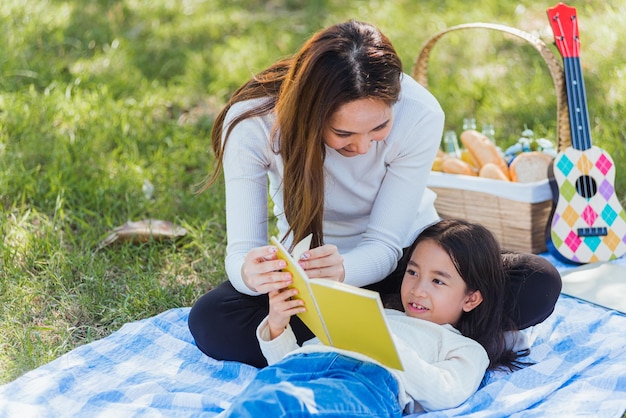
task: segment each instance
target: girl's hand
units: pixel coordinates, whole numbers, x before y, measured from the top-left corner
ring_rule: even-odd
[[[276,247],[270,245],[252,249],[245,257],[241,272],[244,283],[252,290],[264,294],[274,290],[285,288],[292,282],[291,273],[279,271],[286,266],[286,261],[276,258]]]
[[[307,273],[310,278],[323,278],[343,282],[345,276],[345,272],[343,264],[343,257],[339,254],[337,246],[328,244],[309,250],[305,251],[299,261],[299,263]]]
[[[297,289],[288,289],[275,290],[269,291],[269,309],[268,324],[270,332],[270,339],[273,339],[281,335],[289,323],[291,316],[306,311],[303,300],[290,298],[297,295],[298,293]]]

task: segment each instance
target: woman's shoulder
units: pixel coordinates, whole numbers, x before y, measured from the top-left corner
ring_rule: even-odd
[[[253,152],[258,158],[262,158],[266,163],[272,161],[274,154],[271,148],[270,139],[273,126],[275,120],[274,113],[270,113],[258,116],[252,116],[239,120],[237,119],[246,113],[255,109],[264,104],[269,99],[265,98],[256,98],[235,103],[230,108],[226,114],[223,124],[223,129],[222,141],[229,134],[227,146],[230,150],[237,150],[235,154],[243,152]]]
[[[244,113],[252,110],[256,108],[260,107],[265,104],[271,99],[267,97],[261,97],[237,102],[231,105],[226,114],[225,121],[226,124],[233,120]],[[270,117],[269,115],[264,117],[265,119]]]
[[[393,107],[394,111],[394,125],[387,142],[391,144],[396,144],[403,149],[411,149],[416,157],[428,149],[432,150],[439,145],[445,119],[444,111],[436,98],[425,88],[407,74],[403,74],[400,97]],[[416,147],[416,137],[421,138]]]
[[[439,102],[433,94],[420,84],[408,74],[403,73],[401,83],[401,93],[398,102],[398,106],[411,107],[423,112],[431,112],[443,115],[443,111]]]
[[[275,115],[271,112],[266,114],[247,117],[241,120],[236,121],[242,115],[266,104],[269,98],[256,98],[234,103],[226,113],[223,126],[226,132],[231,123],[236,122],[236,126],[233,126],[233,136],[242,140],[253,140],[253,143],[259,144],[255,137],[259,135],[269,138],[270,132],[275,120]]]

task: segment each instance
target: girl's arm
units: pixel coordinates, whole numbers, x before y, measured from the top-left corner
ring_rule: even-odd
[[[256,333],[262,353],[266,357],[268,364],[272,364],[282,359],[285,355],[299,347],[294,334],[289,324],[291,316],[304,311],[303,301],[299,299],[291,299],[298,294],[296,289],[287,289],[283,290],[269,292],[269,300],[270,304],[268,316],[264,319],[258,327]]]
[[[270,337],[267,316],[260,324],[257,329],[256,333],[260,348],[269,365],[276,363],[289,353],[299,348],[295,335],[289,324],[279,337],[272,339]]]
[[[430,364],[422,359],[414,350],[404,351],[402,357],[405,370],[400,373],[407,393],[427,411],[446,409],[455,407],[467,400],[479,387],[489,363],[485,350],[478,343],[470,342],[468,344],[460,346],[447,353],[444,360]]]

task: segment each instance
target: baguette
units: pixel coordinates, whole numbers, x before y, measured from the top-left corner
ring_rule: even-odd
[[[441,169],[444,158],[442,157],[437,156],[434,160],[431,169],[431,171],[442,171]]]
[[[493,163],[487,163],[481,167],[479,174],[479,177],[494,179],[498,180],[509,181],[509,179],[502,170],[499,166]]]
[[[472,176],[476,176],[476,173],[468,163],[456,158],[450,157],[444,159],[441,163],[441,171],[445,173],[454,174],[460,174]]]
[[[498,166],[507,180],[510,180],[509,170],[508,166],[498,151],[495,145],[489,138],[477,131],[473,130],[465,130],[460,137],[464,146],[470,153],[481,169],[486,163],[492,163]]]
[[[517,182],[524,183],[534,182],[544,180],[548,178],[548,169],[552,162],[552,158],[550,155],[537,151],[533,151],[519,154],[511,163],[509,169],[509,173],[512,180]]]

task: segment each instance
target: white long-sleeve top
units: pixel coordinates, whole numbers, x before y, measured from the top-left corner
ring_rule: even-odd
[[[408,246],[423,228],[438,219],[434,206],[435,194],[426,188],[427,179],[440,142],[443,129],[444,114],[438,102],[428,91],[407,75],[403,75],[399,100],[393,106],[393,127],[385,140],[374,144],[367,154],[347,158],[327,146],[325,162],[324,243],[336,245],[344,259],[345,283],[361,287],[379,281],[394,270],[404,248]],[[235,288],[244,294],[257,295],[242,282],[241,269],[245,255],[253,248],[268,244],[268,206],[271,198],[281,238],[289,228],[284,215],[282,187],[283,169],[282,158],[273,151],[270,135],[275,119],[274,113],[266,116],[246,119],[235,126],[226,144],[223,163],[226,192],[227,250],[225,263],[228,277]],[[267,99],[255,99],[234,104],[225,117],[225,128],[237,116]]]
[[[489,363],[487,353],[479,343],[462,335],[450,325],[440,325],[427,321],[407,316],[402,312],[385,309],[390,330],[405,371],[393,369],[383,366],[393,374],[399,385],[398,403],[408,413],[418,412],[423,409],[429,411],[456,407],[467,399],[478,389]],[[297,344],[295,336],[289,326],[281,335],[270,341],[267,318],[257,327],[257,336],[261,349],[269,364],[273,364],[285,357],[297,353],[326,352],[337,352],[366,361],[381,364],[366,356],[361,354],[324,345],[316,338],[306,341],[301,347]]]

